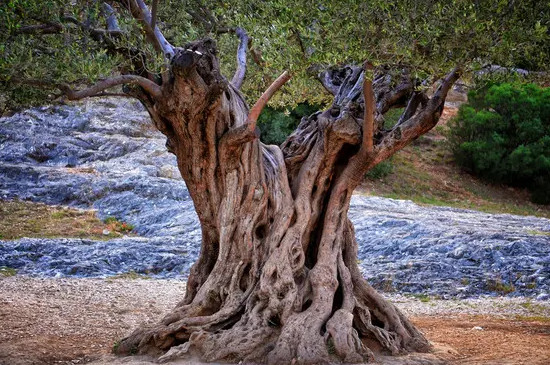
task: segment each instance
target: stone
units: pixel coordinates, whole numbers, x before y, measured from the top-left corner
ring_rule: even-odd
[[[146,111],[139,104],[123,99],[92,99],[70,105],[34,108],[0,119],[0,198],[5,199],[19,199],[96,210],[100,219],[113,216],[132,225],[139,236],[116,238],[105,241],[84,240],[75,238],[51,239],[23,239],[0,242],[0,266],[17,268],[20,274],[55,277],[98,277],[114,275],[131,271],[159,278],[185,278],[200,249],[201,230],[189,193],[178,172],[175,157],[166,151],[164,136],[154,129]],[[550,246],[548,237],[535,232],[550,232],[550,219],[488,213],[445,207],[421,207],[410,201],[356,195],[352,198],[349,215],[354,224],[359,245],[358,258],[363,275],[379,290],[435,295],[447,298],[502,294],[490,289],[488,282],[500,282],[514,285],[514,291],[506,295],[526,295],[547,300],[550,289]]]

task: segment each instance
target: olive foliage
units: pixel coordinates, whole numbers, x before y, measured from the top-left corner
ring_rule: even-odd
[[[312,76],[329,65],[356,64],[368,59],[375,64],[407,65],[417,77],[430,83],[458,64],[464,69],[465,75],[487,64],[497,64],[507,67],[520,67],[536,71],[545,69],[550,53],[550,6],[548,1],[516,1],[512,0],[486,1],[453,0],[449,1],[414,0],[391,1],[379,0],[369,1],[351,0],[339,2],[323,0],[272,0],[268,1],[232,0],[199,1],[195,0],[161,0],[159,4],[157,22],[167,39],[176,46],[183,46],[189,41],[204,37],[211,37],[217,40],[223,72],[228,76],[234,71],[237,40],[230,29],[238,26],[244,28],[252,39],[248,49],[254,49],[254,63],[249,56],[247,78],[242,90],[250,100],[256,99],[283,69],[290,70],[294,77],[272,101],[277,106],[295,105],[301,102],[326,103],[331,97],[320,88]],[[124,8],[124,0],[107,2],[116,14],[120,32],[100,34],[106,28],[104,3],[96,0],[74,0],[70,2],[59,0],[5,0],[0,5],[0,77],[3,109],[43,102],[61,95],[56,85],[61,82],[77,85],[89,84],[117,73],[133,73],[138,57],[148,71],[158,74],[167,66],[145,41],[140,26]]]

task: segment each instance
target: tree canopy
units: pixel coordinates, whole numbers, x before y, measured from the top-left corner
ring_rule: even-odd
[[[164,0],[155,2],[156,23],[171,44],[181,47],[197,38],[210,37],[217,41],[223,74],[229,77],[236,68],[235,53],[238,43],[234,30],[240,26],[249,34],[248,72],[242,90],[252,101],[286,68],[294,77],[273,100],[274,105],[290,105],[305,101],[316,103],[329,101],[330,95],[319,88],[313,76],[320,70],[329,66],[362,63],[366,58],[375,64],[407,65],[419,79],[433,82],[458,64],[467,74],[489,64],[545,71],[550,54],[550,2],[533,0],[470,1],[466,0],[436,1],[427,0],[375,1],[351,1],[340,2],[321,0],[312,2],[307,0],[233,1]],[[88,84],[116,73],[126,73],[138,67],[144,67],[150,73],[159,74],[165,66],[164,60],[146,40],[139,22],[129,15],[124,1],[75,0],[70,2],[59,0],[6,0],[0,6],[0,77],[4,108],[43,102],[61,95],[57,86],[61,82],[76,85]]]

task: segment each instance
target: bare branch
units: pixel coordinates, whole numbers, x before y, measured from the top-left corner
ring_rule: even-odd
[[[115,10],[108,4],[104,2],[102,5],[102,10],[106,18],[107,28],[109,32],[117,31],[121,31],[119,26],[118,23]]]
[[[261,112],[269,100],[277,90],[281,88],[291,77],[288,71],[284,71],[268,88],[262,95],[250,110],[248,116],[248,129],[253,132],[256,127],[256,123],[259,116]]]
[[[237,68],[231,82],[235,88],[240,89],[244,80],[246,72],[246,61],[247,59],[246,54],[247,46],[249,41],[248,36],[244,29],[237,27],[235,30],[236,35],[239,37],[240,41],[237,52]]]
[[[440,85],[434,94],[422,109],[409,119],[395,125],[393,129],[385,134],[375,149],[376,151],[375,164],[383,160],[402,148],[421,135],[427,132],[435,126],[438,121],[444,106],[445,99],[449,90],[458,79],[461,73],[461,69],[457,67],[443,78]]]
[[[72,16],[63,16],[61,19],[66,22],[72,23],[76,25],[86,32],[90,33],[95,40],[102,40],[105,35],[115,36],[121,34],[122,32],[118,26],[114,29],[109,30],[101,29],[92,27],[88,24],[80,21]],[[116,17],[115,20],[116,23]]]
[[[78,100],[87,97],[96,96],[105,90],[112,87],[124,84],[136,84],[140,86],[154,98],[160,98],[161,94],[161,90],[160,86],[148,79],[135,75],[121,75],[115,77],[103,80],[90,87],[83,90],[75,91],[67,84],[60,84],[56,86],[66,94],[69,100]]]
[[[30,25],[21,27],[14,32],[17,34],[33,34],[37,33],[42,34],[53,34],[62,32],[63,26],[58,23],[44,23],[46,24]]]
[[[362,148],[364,148],[366,153],[368,154],[372,153],[373,149],[374,121],[374,109],[376,101],[375,100],[372,84],[372,80],[368,77],[372,77],[373,66],[370,62],[366,61],[364,66],[365,72],[363,83],[364,107],[363,130],[363,137]],[[372,75],[368,75],[369,71]]]
[[[141,0],[128,0],[128,7],[133,16],[140,22],[145,32],[147,40],[151,43],[157,52],[162,53],[166,58],[171,59],[174,54],[174,47],[167,41],[162,33],[156,25],[153,29],[152,25],[152,17],[145,3]]]

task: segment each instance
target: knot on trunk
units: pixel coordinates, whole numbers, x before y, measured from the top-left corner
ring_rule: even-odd
[[[208,38],[201,40],[186,44],[183,48],[178,48],[171,62],[172,73],[176,76],[185,77],[189,77],[192,71],[196,71],[203,81],[208,85],[227,83],[221,74],[219,64],[217,57],[217,48],[214,40]]]

